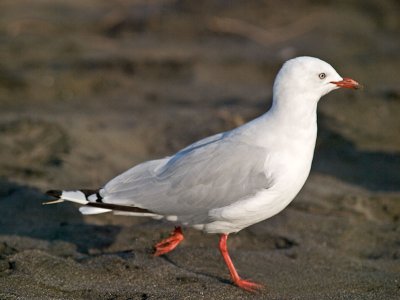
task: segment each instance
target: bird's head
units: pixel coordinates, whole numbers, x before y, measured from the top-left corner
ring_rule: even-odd
[[[274,85],[274,95],[276,96],[285,95],[284,98],[296,98],[297,95],[304,99],[314,99],[317,101],[324,95],[338,88],[346,88],[357,89],[361,87],[359,83],[352,79],[348,78],[342,78],[331,65],[317,58],[304,56],[289,60],[283,65],[276,78]]]

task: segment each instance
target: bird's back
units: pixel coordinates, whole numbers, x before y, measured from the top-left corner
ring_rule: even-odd
[[[103,189],[103,201],[110,203],[143,207],[159,215],[176,216],[190,223],[205,221],[210,210],[229,205],[243,198],[255,194],[259,189],[267,188],[269,183],[264,171],[264,164],[266,153],[264,148],[242,142],[235,139],[234,135],[218,136],[198,142],[188,147],[171,157],[160,160],[146,162],[131,169],[112,180]]]

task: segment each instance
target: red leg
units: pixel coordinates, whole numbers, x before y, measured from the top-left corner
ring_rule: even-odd
[[[177,247],[180,242],[184,239],[183,233],[181,227],[175,227],[174,231],[172,232],[168,238],[164,239],[155,245],[155,251],[154,256],[159,256],[167,253],[171,251]]]
[[[219,244],[219,248],[225,262],[229,270],[231,278],[234,284],[243,289],[247,291],[254,292],[255,292],[262,288],[262,285],[245,280],[241,279],[237,272],[229,255],[227,247],[227,242],[228,234],[222,234],[220,238]]]

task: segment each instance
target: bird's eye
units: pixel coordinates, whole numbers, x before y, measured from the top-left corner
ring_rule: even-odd
[[[326,76],[326,74],[325,73],[321,73],[318,75],[320,79],[324,79]]]

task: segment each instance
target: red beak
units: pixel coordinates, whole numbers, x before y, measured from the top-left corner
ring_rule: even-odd
[[[343,78],[343,80],[334,82],[333,80],[331,83],[335,84],[339,87],[346,88],[357,89],[359,89],[363,86],[359,84],[359,83],[352,79],[348,78]]]

